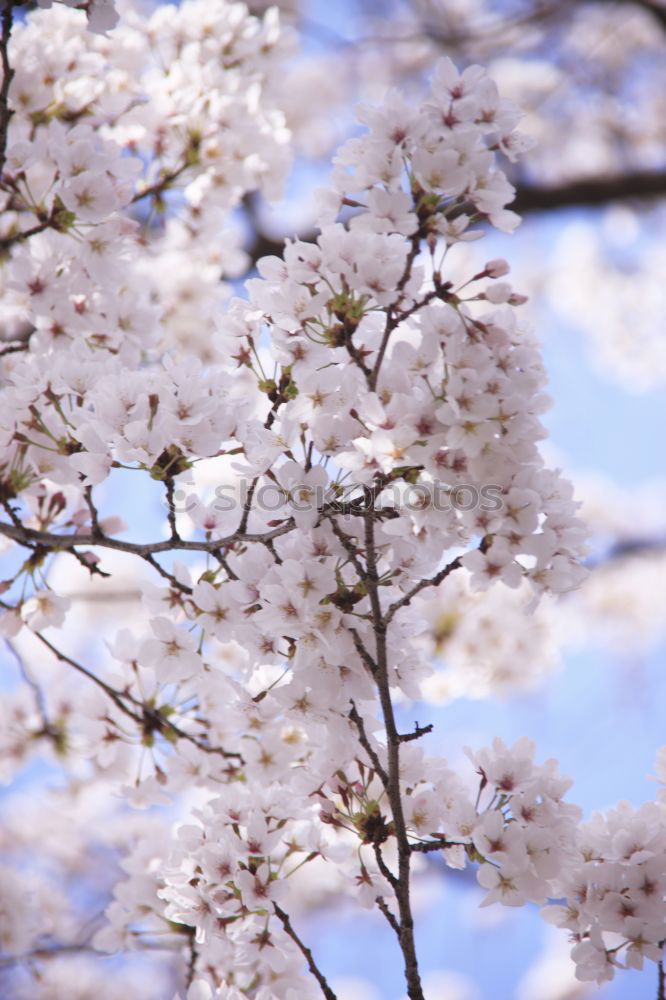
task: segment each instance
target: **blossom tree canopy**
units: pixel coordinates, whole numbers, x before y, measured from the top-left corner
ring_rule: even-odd
[[[542,415],[550,406],[540,345],[503,257],[470,266],[471,244],[517,227],[515,173],[523,156],[538,161],[533,137],[518,130],[522,114],[482,66],[433,57],[427,87],[406,62],[381,100],[363,102],[316,195],[316,231],[287,238],[252,271],[242,228],[262,198],[278,200],[315,112],[291,75],[299,39],[274,8],[256,12],[226,0],[188,0],[148,12],[127,0],[20,7],[6,0],[1,12],[0,165],[0,328],[0,536],[3,552],[0,629],[19,684],[7,684],[0,713],[0,763],[7,784],[46,766],[59,777],[13,810],[1,838],[0,977],[6,996],[290,1000],[337,995],[308,940],[307,912],[345,898],[382,914],[402,960],[407,997],[425,1000],[415,939],[412,879],[432,857],[475,876],[486,906],[540,905],[544,919],[565,930],[579,981],[601,983],[649,961],[661,966],[666,930],[666,791],[638,809],[625,803],[588,821],[567,796],[571,784],[528,738],[467,749],[467,770],[430,751],[430,725],[403,725],[404,706],[467,694],[478,698],[538,682],[552,660],[548,646],[562,611],[556,597],[587,588],[587,533],[572,486],[544,456]],[[112,981],[101,956],[122,956]],[[444,676],[432,663],[443,649],[450,665]],[[666,782],[664,749],[656,773]]]

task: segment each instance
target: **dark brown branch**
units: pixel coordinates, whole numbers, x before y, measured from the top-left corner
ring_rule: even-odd
[[[256,478],[251,482],[243,509],[239,530],[239,534],[244,534],[246,530],[249,518],[251,512],[254,493],[259,480]]]
[[[79,562],[81,566],[89,572],[91,576],[99,576],[103,578],[109,578],[111,574],[102,570],[93,562],[86,559],[85,555],[79,552],[75,549],[72,549],[68,554],[72,555]]]
[[[358,557],[357,550],[353,543],[352,538],[341,529],[334,517],[330,517],[331,528],[335,536],[340,542],[362,581],[365,573],[364,568]]]
[[[349,716],[350,720],[355,724],[359,734],[359,741],[367,754],[375,771],[386,788],[388,783],[388,776],[377,754],[371,745],[368,738],[363,720],[357,711],[355,703],[352,698]]]
[[[167,730],[177,737],[192,743],[204,752],[219,755],[226,759],[236,759],[242,762],[242,754],[228,751],[220,747],[212,746],[207,742],[183,730],[157,709],[135,698],[126,691],[120,691],[108,684],[87,668],[57,648],[39,632],[32,633],[45,645],[58,660],[67,664],[86,677],[102,689],[120,711],[142,727],[149,722],[154,732],[161,732]]]
[[[404,743],[416,740],[433,731],[433,724],[429,724],[425,726],[421,726],[417,723],[415,723],[415,727],[413,731],[399,736],[400,741]]]
[[[162,567],[158,561],[149,553],[141,557],[154,568],[156,572],[170,583],[172,587],[187,595],[191,595],[194,589],[188,585],[182,583],[171,573]]]
[[[393,873],[387,866],[382,854],[380,845],[377,843],[373,843],[373,850],[378,867],[380,872],[395,892],[398,888],[398,880]]]
[[[141,725],[142,720],[141,716],[127,705],[123,699],[123,694],[104,681],[87,668],[57,648],[39,632],[32,631],[36,637],[59,661],[67,664],[85,676],[103,690],[120,711]]]
[[[103,533],[99,523],[99,515],[94,503],[93,494],[93,487],[90,485],[86,485],[84,489],[84,498],[90,514],[92,531],[93,536],[97,537],[101,537]]]
[[[387,794],[390,804],[398,851],[398,874],[394,889],[399,914],[400,944],[404,962],[404,972],[409,1000],[424,1000],[417,959],[414,936],[414,923],[411,909],[410,886],[411,851],[404,814],[400,784],[400,739],[396,724],[390,689],[387,637],[387,622],[381,607],[372,510],[365,514],[365,548],[366,568],[365,581],[370,601],[376,645],[375,661],[377,665],[376,680],[387,741],[388,777]]]
[[[35,235],[39,234],[52,226],[52,219],[47,219],[26,230],[16,232],[0,239],[0,253],[6,251],[13,245],[24,241]]]
[[[552,187],[544,187],[526,184],[518,184],[516,188],[516,197],[510,208],[520,214],[548,211],[569,207],[602,205],[612,201],[636,199],[640,201],[666,197],[666,170],[628,172],[608,177],[597,177],[575,181]]]
[[[188,991],[193,982],[196,971],[196,965],[199,955],[196,940],[196,928],[192,927],[188,929],[188,935],[189,939],[188,943],[189,953],[185,983]]]
[[[24,341],[10,341],[7,345],[0,349],[0,358],[13,353],[28,351],[28,343]]]
[[[175,484],[172,476],[166,475],[164,481],[166,491],[167,513],[168,521],[170,529],[170,536],[172,541],[176,542],[180,541],[180,536],[177,529],[176,514],[176,509],[174,499]]]
[[[416,584],[400,599],[392,604],[386,612],[386,622],[389,623],[393,618],[397,611],[410,604],[412,599],[421,591],[429,587],[438,585],[452,572],[462,566],[462,562],[461,557],[457,557],[431,578],[423,579]]]
[[[357,652],[373,678],[375,678],[377,670],[377,665],[373,659],[371,658],[356,629],[352,627],[349,628]]]
[[[179,550],[190,551],[213,552],[217,549],[229,546],[239,541],[265,543],[294,529],[294,519],[290,519],[265,534],[248,533],[244,534],[236,533],[225,538],[200,541],[168,540],[151,543],[135,543],[110,537],[106,535],[98,536],[91,534],[59,534],[44,532],[22,526],[0,522],[0,534],[29,547],[40,545],[52,551],[64,551],[81,546],[96,546],[118,550],[144,557],[149,554]]]
[[[330,987],[326,979],[317,966],[311,951],[303,942],[295,931],[286,912],[285,913],[277,903],[273,902],[274,911],[281,922],[287,935],[293,940],[305,958],[309,971],[317,981],[326,1000],[337,1000],[336,995]]]
[[[180,176],[187,168],[190,164],[186,162],[177,167],[163,174],[156,182],[149,186],[138,191],[132,198],[131,204],[135,204],[145,198],[150,197],[159,197],[168,189],[170,184]]]
[[[411,276],[414,263],[420,250],[422,233],[420,228],[410,237],[410,248],[402,275],[396,287],[396,294],[395,303],[390,306],[386,313],[386,321],[382,339],[373,368],[367,379],[369,389],[374,391],[391,334],[400,321],[400,314],[395,312],[395,308],[400,300],[401,295]]]
[[[466,845],[456,842],[449,841],[443,838],[441,840],[433,841],[412,843],[410,846],[411,852],[424,853],[430,853],[436,851],[440,851],[447,848],[458,846],[466,846]]]
[[[387,921],[398,937],[399,937],[400,933],[399,925],[390,909],[382,896],[378,896],[375,900],[375,902]]]
[[[8,104],[9,90],[14,73],[14,71],[10,65],[8,55],[8,46],[13,24],[13,0],[5,0],[4,8],[2,12],[0,43],[0,63],[2,67],[2,83],[0,87],[0,177],[5,167],[9,123],[13,113]]]
[[[413,597],[426,588],[433,586],[438,586],[452,572],[462,566],[462,557],[459,556],[446,565],[436,574],[433,577],[421,580],[416,584],[400,599],[392,604],[386,612],[386,624],[390,622],[398,610],[410,604]],[[479,552],[485,553],[489,546],[488,538],[485,536],[478,547]]]
[[[587,178],[550,187],[521,183],[516,183],[516,197],[510,208],[522,215],[552,211],[568,207],[605,205],[610,202],[628,200],[647,201],[666,197],[666,170],[638,170],[607,177],[597,177]],[[274,237],[262,232],[256,232],[247,252],[254,264],[264,256],[282,256],[286,238]],[[297,235],[297,239],[307,242],[316,242],[317,232],[309,230]]]

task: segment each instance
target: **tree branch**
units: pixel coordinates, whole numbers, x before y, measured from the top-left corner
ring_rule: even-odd
[[[326,1000],[337,1000],[336,995],[328,984],[326,979],[317,966],[311,951],[303,942],[295,931],[286,912],[285,913],[277,903],[273,902],[274,912],[280,920],[288,936],[295,942],[305,959],[309,970],[317,981]]]
[[[666,171],[653,170],[629,172],[608,177],[592,177],[566,183],[558,186],[544,187],[527,184],[517,184],[516,189],[516,197],[510,208],[523,215],[535,212],[549,211],[568,207],[601,205],[614,201],[631,199],[644,200],[666,197]]]
[[[25,241],[31,237],[40,233],[51,227],[52,223],[51,219],[47,219],[36,224],[32,227],[26,230],[18,231],[0,239],[0,253],[5,251],[15,244]]]
[[[421,591],[432,586],[438,586],[452,572],[457,569],[462,567],[462,557],[458,556],[444,567],[436,574],[432,578],[423,579],[416,584],[400,599],[392,604],[389,608],[386,614],[386,624],[390,622],[398,610],[410,604],[412,599]],[[484,537],[477,550],[485,554],[489,546],[488,537]]]
[[[359,741],[367,754],[375,771],[386,788],[388,784],[388,776],[377,754],[369,742],[362,717],[358,713],[355,703],[352,698],[349,716],[350,720],[356,725],[359,735]]]
[[[630,200],[647,201],[666,197],[666,170],[636,170],[608,177],[600,176],[571,181],[560,185],[544,187],[527,183],[515,183],[516,196],[510,208],[522,215],[552,211],[568,207],[604,205],[615,201]],[[286,238],[273,237],[258,230],[246,251],[254,264],[264,256],[282,256]],[[317,233],[314,229],[297,234],[296,239],[308,242],[316,242]]]
[[[45,645],[58,660],[67,664],[99,686],[122,713],[129,717],[142,728],[149,723],[154,731],[159,732],[167,730],[177,737],[192,743],[204,752],[219,755],[226,759],[235,759],[243,762],[241,753],[226,751],[221,747],[213,746],[204,740],[184,731],[158,709],[135,698],[126,691],[120,691],[108,684],[87,668],[57,648],[39,632],[32,631],[34,635]],[[128,707],[127,700],[133,707]]]
[[[399,937],[400,933],[400,928],[398,923],[393,914],[390,910],[385,900],[382,896],[378,896],[375,901],[376,904],[397,936]]]
[[[365,580],[370,601],[376,644],[375,660],[377,665],[376,678],[387,741],[388,773],[387,793],[389,800],[398,849],[398,875],[394,890],[399,913],[400,943],[404,961],[404,971],[409,1000],[424,1000],[415,947],[413,915],[411,911],[410,884],[411,850],[404,815],[400,785],[400,737],[397,729],[391,696],[387,644],[387,622],[382,611],[379,590],[372,510],[365,513],[365,546],[366,568]]]
[[[168,539],[160,542],[146,543],[135,543],[114,538],[106,535],[86,534],[73,534],[63,535],[35,530],[22,525],[20,528],[15,524],[0,523],[0,534],[28,547],[39,545],[54,551],[65,551],[82,546],[97,546],[126,552],[143,557],[152,554],[177,550],[209,552],[232,545],[239,541],[265,543],[291,531],[295,526],[291,518],[265,534],[237,532],[224,538],[201,541],[189,541]]]
[[[9,89],[15,72],[10,65],[8,55],[8,46],[13,24],[13,0],[6,0],[2,13],[0,43],[0,63],[2,67],[2,83],[0,87],[0,177],[3,171],[6,159],[6,152],[9,123],[13,113],[8,104]]]

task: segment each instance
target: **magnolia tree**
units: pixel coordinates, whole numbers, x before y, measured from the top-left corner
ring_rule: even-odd
[[[553,626],[548,596],[571,592],[584,580],[585,533],[570,486],[540,455],[545,375],[537,340],[517,310],[526,300],[505,281],[509,264],[497,258],[460,275],[466,244],[518,224],[504,168],[531,145],[516,129],[520,115],[479,65],[459,72],[448,58],[434,65],[429,91],[409,100],[396,91],[357,112],[361,128],[336,151],[330,184],[318,192],[319,230],[311,240],[287,240],[282,255],[264,257],[238,299],[223,282],[248,269],[235,219],[252,192],[277,197],[291,161],[291,135],[283,107],[285,66],[294,42],[272,9],[260,18],[225,0],[188,0],[144,16],[138,8],[95,1],[26,12],[7,2],[2,10],[0,116],[2,290],[0,524],[5,560],[0,627],[22,683],[4,694],[0,748],[4,779],[17,781],[46,758],[60,777],[42,796],[13,810],[2,836],[1,973],[13,997],[300,999],[337,996],[308,941],[307,910],[345,897],[380,912],[395,938],[409,1000],[424,1000],[414,935],[412,875],[436,854],[452,869],[472,869],[489,906],[541,905],[543,917],[568,935],[579,980],[600,983],[653,961],[664,998],[662,950],[666,934],[666,807],[661,797],[636,809],[625,804],[586,823],[567,795],[571,782],[527,740],[467,749],[471,767],[461,774],[426,750],[430,725],[404,724],[408,703],[531,682]],[[102,956],[111,952],[127,958],[111,982]],[[452,666],[433,675],[432,654],[444,646]]]

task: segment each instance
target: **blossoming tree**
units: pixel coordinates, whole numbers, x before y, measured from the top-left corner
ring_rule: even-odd
[[[488,905],[542,904],[544,917],[569,932],[579,979],[602,982],[647,960],[661,965],[666,913],[666,813],[661,802],[617,809],[584,825],[554,760],[538,764],[530,741],[468,750],[476,779],[471,783],[424,747],[430,726],[404,726],[401,707],[432,691],[433,601],[465,601],[472,630],[475,594],[517,591],[536,607],[544,595],[566,593],[582,582],[585,534],[569,484],[540,457],[545,374],[537,341],[519,314],[525,298],[504,281],[509,265],[495,258],[460,278],[451,262],[462,245],[518,224],[503,166],[530,146],[516,129],[520,114],[478,65],[459,72],[448,58],[435,64],[430,92],[413,101],[392,90],[382,104],[357,111],[363,130],[337,150],[331,183],[318,193],[319,231],[311,241],[287,240],[282,255],[262,258],[244,296],[230,301],[223,281],[244,272],[233,212],[252,191],[276,197],[290,164],[290,135],[279,103],[281,70],[292,43],[272,10],[260,18],[225,0],[190,0],[151,13],[95,1],[18,14],[10,1],[2,10],[0,117],[2,288],[0,527],[6,558],[0,626],[24,682],[5,696],[1,750],[6,779],[48,753],[64,777],[50,795],[49,861],[25,879],[21,851],[35,847],[29,821],[3,841],[2,971],[16,996],[119,995],[271,1000],[336,995],[308,942],[305,908],[344,895],[380,912],[394,935],[410,1000],[423,1000],[410,893],[412,871],[437,852],[452,869],[473,868]],[[158,952],[157,979],[106,980],[97,954]],[[86,901],[109,890],[99,871],[100,844],[124,855],[103,920],[85,923]],[[104,609],[87,633],[72,596],[73,579]],[[128,492],[134,520],[130,541],[117,509]],[[82,904],[71,881],[88,887]]]

